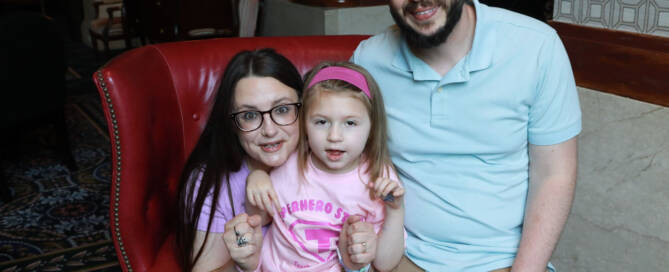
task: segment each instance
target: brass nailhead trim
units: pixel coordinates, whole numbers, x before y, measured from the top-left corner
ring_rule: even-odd
[[[115,228],[114,229],[118,241],[119,249],[123,257],[125,267],[130,271],[134,271],[131,265],[123,244],[119,224],[119,216],[118,209],[120,197],[121,175],[121,170],[122,160],[120,148],[120,140],[118,126],[113,104],[106,82],[104,80],[102,71],[97,71],[97,78],[106,98],[107,105],[106,105],[109,110],[113,125],[113,131],[117,153],[116,154],[117,163],[115,185],[115,197],[113,198],[114,212],[114,217],[113,219]]]

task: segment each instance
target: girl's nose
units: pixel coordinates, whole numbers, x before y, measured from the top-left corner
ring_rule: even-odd
[[[327,140],[333,142],[338,142],[342,140],[342,135],[341,130],[338,125],[334,125],[330,127],[328,131],[328,135]]]

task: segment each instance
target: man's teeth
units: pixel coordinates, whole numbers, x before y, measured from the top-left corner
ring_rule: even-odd
[[[433,9],[429,9],[424,11],[418,12],[415,13],[418,15],[422,15],[430,13],[432,10]]]

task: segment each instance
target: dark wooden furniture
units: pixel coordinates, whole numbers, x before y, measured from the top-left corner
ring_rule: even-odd
[[[553,0],[480,0],[480,2],[490,6],[498,7],[506,9],[520,13],[534,18],[541,21],[545,21],[552,18]]]
[[[98,48],[98,41],[102,42],[104,47],[104,51],[107,57],[111,56],[110,47],[109,42],[117,40],[123,40],[127,49],[132,47],[131,39],[135,36],[132,30],[128,27],[124,13],[125,13],[122,0],[95,0],[93,3],[95,18],[91,23],[89,29],[92,45],[97,55],[99,51]],[[102,16],[103,11],[107,16]]]
[[[324,7],[363,7],[368,6],[387,5],[389,0],[289,0],[295,3],[309,6]]]
[[[239,31],[238,4],[240,0],[152,0],[148,1],[130,0],[123,0],[126,8],[129,25],[138,30],[140,36],[145,37],[148,43],[154,43],[222,37],[234,37],[238,35]]]
[[[73,172],[77,167],[71,152],[65,119],[64,111],[66,86],[65,85],[66,61],[64,51],[64,43],[55,22],[35,11],[13,11],[0,13],[0,81],[3,87],[0,93],[0,149],[0,160],[16,161],[21,151],[21,143],[26,132],[36,127],[52,127],[54,132],[52,137],[54,150],[59,158]],[[0,197],[5,201],[9,201],[10,195],[8,188],[7,179],[4,175],[4,169],[0,169]]]
[[[549,21],[550,25],[557,30],[569,56],[577,85],[583,87],[614,94],[646,102],[669,107],[669,81],[667,77],[669,73],[669,38],[667,37],[592,27]]]

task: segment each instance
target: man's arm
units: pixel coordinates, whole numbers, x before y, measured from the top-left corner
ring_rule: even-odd
[[[571,208],[576,181],[577,169],[577,136],[559,144],[543,146],[533,145],[529,146],[530,163],[529,168],[529,189],[525,213],[522,235],[517,255],[512,268],[513,272],[528,271],[545,271],[548,263],[562,231]]]

